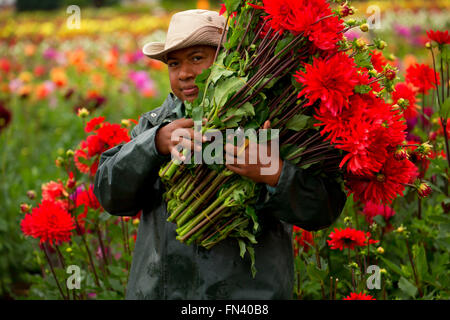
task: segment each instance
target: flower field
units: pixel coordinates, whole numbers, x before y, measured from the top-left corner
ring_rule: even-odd
[[[124,299],[140,215],[122,218],[110,215],[100,206],[93,192],[93,181],[101,154],[110,148],[129,141],[131,132],[141,114],[161,105],[170,90],[167,67],[159,61],[147,59],[141,51],[144,42],[162,40],[172,13],[151,7],[82,9],[81,29],[70,29],[65,11],[16,13],[6,10],[0,12],[0,200],[3,212],[0,216],[0,297],[8,299]],[[331,1],[339,17],[346,21],[345,38],[357,52],[355,62],[367,71],[367,79],[345,68],[332,68],[348,58],[345,52],[325,63],[318,58],[296,75],[297,82],[302,85],[302,93],[312,101],[329,99],[320,109],[324,131],[341,133],[330,140],[348,153],[346,166],[356,177],[346,184],[350,191],[343,212],[334,224],[323,230],[310,232],[294,226],[295,285],[292,299],[366,299],[389,300],[418,299],[450,299],[450,224],[449,171],[450,163],[448,142],[450,109],[449,45],[450,5],[445,1],[354,1],[348,5],[343,1]],[[325,97],[320,84],[340,82],[340,92],[356,90],[362,95],[372,91],[374,99],[384,99],[382,106],[367,108],[378,128],[392,128],[386,145],[376,144],[363,123],[350,134],[333,119],[337,115],[347,117],[341,109],[346,102],[337,95]],[[362,156],[368,144],[373,155],[383,148],[395,146],[390,159],[376,162],[376,155]],[[359,106],[370,102],[353,98],[347,103]],[[211,6],[208,1],[198,1],[196,5],[203,8]],[[360,76],[362,85],[352,84],[353,79]],[[319,77],[324,74],[334,74],[325,80]],[[372,17],[380,24],[371,27]]]

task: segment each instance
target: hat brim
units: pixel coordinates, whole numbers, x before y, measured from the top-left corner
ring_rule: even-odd
[[[142,52],[147,56],[151,58],[159,60],[167,64],[167,55],[169,52],[197,45],[203,45],[218,46],[222,35],[223,30],[215,27],[207,26],[196,30],[187,37],[181,41],[165,49],[165,43],[159,42],[151,42],[144,45]],[[225,34],[224,38],[227,36]]]

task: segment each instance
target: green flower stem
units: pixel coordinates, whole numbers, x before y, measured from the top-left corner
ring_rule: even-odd
[[[206,239],[201,242],[201,245],[207,249],[211,248],[216,244],[226,238],[233,230],[237,228],[242,224],[248,223],[248,219],[244,218],[237,218],[230,220],[217,230],[210,236]]]
[[[215,221],[221,216],[220,213],[224,211],[224,209],[228,207],[224,205],[223,205],[218,208],[207,218],[202,221],[193,228],[183,236],[178,236],[177,239],[183,242],[196,232],[199,231],[197,230],[203,231],[203,227],[207,227]]]
[[[47,251],[46,245],[47,244],[43,243],[43,250],[44,252],[50,267],[51,271],[56,283],[58,288],[61,295],[64,300],[68,300],[68,299],[64,294],[57,277],[53,267],[53,265]]]
[[[196,200],[190,208],[177,219],[177,223],[180,227],[181,226],[188,221],[187,220],[191,218],[195,213],[195,211],[205,200],[216,188],[218,185],[222,183],[226,176],[222,175],[224,174],[220,174],[217,177],[208,188],[201,197]],[[195,192],[193,195],[195,196]]]
[[[409,259],[412,269],[414,278],[420,297],[423,297],[423,294],[418,277],[417,275],[415,266],[411,251],[409,244],[407,239],[405,238],[406,245]]]
[[[171,222],[175,220],[178,216],[192,201],[213,178],[216,177],[216,172],[212,171],[208,176],[193,192],[187,200],[182,202],[180,206],[171,214],[167,220]],[[186,213],[184,212],[181,214],[183,215]]]
[[[221,203],[238,187],[239,187],[239,184],[235,184],[231,186],[212,203],[207,209],[202,212],[189,222],[189,226],[180,233],[178,234],[182,237],[183,236],[193,228],[215,208]],[[201,204],[206,197],[207,197],[207,193],[205,193],[199,200],[197,203]],[[188,216],[184,216],[184,220],[180,221],[180,226],[184,222],[189,218]],[[214,188],[210,188],[211,191],[214,190],[217,185],[212,184]],[[221,179],[216,179],[216,181],[221,182]],[[192,211],[193,213],[198,206]]]
[[[189,182],[188,187],[185,192],[181,195],[180,199],[181,201],[185,201],[192,193],[192,192],[196,186],[197,186],[199,181],[202,180],[207,173],[207,170],[203,170],[205,169],[201,166],[199,166],[196,170],[194,174],[193,178],[194,179]]]

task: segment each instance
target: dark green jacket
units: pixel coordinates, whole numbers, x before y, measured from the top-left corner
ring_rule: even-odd
[[[138,124],[132,131],[132,140],[126,144],[117,146],[103,153],[95,179],[94,193],[106,211],[113,215],[124,216],[132,216],[143,210],[138,232],[126,295],[126,299],[290,299],[292,295],[294,276],[293,261],[292,230],[293,224],[308,230],[317,230],[328,226],[341,214],[346,198],[337,183],[314,176],[285,160],[279,182],[273,193],[264,189],[257,208],[263,230],[255,247],[255,252],[257,275],[252,279],[248,254],[242,260],[236,239],[228,238],[209,250],[193,245],[188,246],[176,240],[175,224],[167,221],[167,207],[162,198],[165,189],[158,175],[159,167],[171,157],[159,155],[155,147],[155,134],[161,126],[177,117],[174,111],[175,98],[170,94],[162,106],[142,115]]]

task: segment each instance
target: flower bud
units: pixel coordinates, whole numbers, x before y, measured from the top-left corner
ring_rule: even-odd
[[[130,121],[126,119],[122,119],[121,122],[122,126],[127,127],[129,127],[131,123]]]
[[[68,247],[68,249],[67,247],[65,251],[68,253],[71,253],[72,252],[72,248]]]
[[[359,49],[364,50],[366,47],[366,42],[361,38],[360,38],[356,40],[356,47]]]
[[[380,270],[380,274],[387,274],[387,270],[385,268],[381,268]]]
[[[396,77],[396,71],[392,69],[389,69],[385,71],[385,75],[386,79],[390,80],[391,81],[395,79]]]
[[[350,19],[346,20],[347,25],[351,26],[355,24],[356,22],[356,20],[354,19]]]
[[[63,166],[65,162],[63,158],[61,157],[57,157],[55,161],[55,165],[58,167],[62,167]]]
[[[431,145],[427,142],[423,143],[415,150],[415,151],[421,155],[419,156],[426,157],[430,156],[432,149],[432,145]]]
[[[426,42],[425,46],[427,49],[431,49],[432,47],[431,43],[430,42]]]
[[[85,117],[89,116],[89,112],[86,108],[82,108],[78,110],[78,116],[81,118],[87,118]]]
[[[402,225],[396,229],[395,232],[400,233],[402,233],[406,231],[406,227],[405,227]]]
[[[368,32],[369,30],[369,26],[366,22],[365,24],[360,25],[360,30],[363,32]]]
[[[344,222],[346,225],[350,225],[351,223],[351,217],[348,217],[348,216],[344,218]]]
[[[23,202],[20,206],[21,212],[24,213],[29,213],[31,208],[28,204],[24,203]]]
[[[382,50],[384,50],[387,45],[387,43],[385,41],[381,40],[377,45],[377,49]]]
[[[137,219],[133,219],[132,223],[134,224],[132,225],[138,225],[140,221],[140,219],[136,218]]]
[[[417,188],[417,190],[419,197],[424,198],[428,196],[432,191],[431,187],[426,183],[420,183],[420,184]]]
[[[74,155],[74,151],[70,149],[66,151],[66,155],[68,158],[72,158]]]
[[[376,251],[380,254],[383,254],[385,252],[384,248],[380,246],[381,247],[378,247]]]
[[[29,199],[31,200],[35,199],[36,195],[36,192],[33,190],[28,190],[26,194]]]
[[[400,147],[395,151],[394,156],[394,157],[396,160],[400,160],[409,159],[409,155],[407,150]]]
[[[378,72],[374,69],[370,70],[369,69],[368,74],[372,77],[376,77],[378,76]]]

